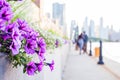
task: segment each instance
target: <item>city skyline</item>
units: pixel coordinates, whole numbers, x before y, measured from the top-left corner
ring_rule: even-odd
[[[44,3],[46,4],[45,8],[46,10],[44,11],[48,12],[52,9],[50,9],[50,4],[54,3],[55,2],[65,3],[66,5],[66,20],[69,27],[70,25],[71,20],[76,20],[79,26],[82,26],[82,24],[84,20],[85,17],[87,16],[90,20],[94,20],[95,24],[95,25],[99,25],[99,18],[102,17],[104,18],[104,26],[109,26],[113,25],[113,29],[116,31],[119,31],[120,27],[119,29],[120,25],[120,15],[119,17],[120,11],[118,11],[120,6],[119,3],[119,1],[117,0],[109,0],[111,1],[105,0],[79,0],[79,3],[78,0],[69,0],[71,1],[67,0],[45,0]]]
[[[90,38],[99,38],[104,40],[115,41],[120,41],[120,31],[118,32],[116,32],[113,28],[113,27],[112,25],[110,29],[109,26],[104,27],[103,24],[104,26],[104,19],[101,17],[99,20],[99,25],[95,26],[94,20],[88,20],[88,18],[87,16],[84,20],[82,28],[78,27],[81,28],[78,30],[82,31],[78,33],[81,34],[81,32],[85,31],[86,33],[89,37]],[[74,39],[72,36],[76,34],[77,31],[74,29],[77,29],[78,25],[77,25],[75,20],[73,20],[71,21],[72,26],[71,24],[70,35],[70,38],[71,36],[74,41],[75,37]],[[72,24],[73,22],[74,21],[75,24]]]

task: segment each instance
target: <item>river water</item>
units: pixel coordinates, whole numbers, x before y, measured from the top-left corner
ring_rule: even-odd
[[[119,63],[120,63],[120,42],[102,42],[102,54],[103,56],[115,61]],[[100,45],[100,43],[98,42],[92,42],[92,54],[95,55],[95,47],[99,47]],[[90,50],[90,45],[88,42],[88,50]]]

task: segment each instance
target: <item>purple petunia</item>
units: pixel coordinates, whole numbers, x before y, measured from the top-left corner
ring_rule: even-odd
[[[5,32],[12,33],[14,28],[18,26],[17,25],[14,21],[14,23],[8,24],[6,27]]]
[[[31,31],[30,27],[29,27],[27,22],[23,20],[19,19],[17,19],[17,22],[19,26],[19,28],[18,26],[19,30],[23,32],[23,31],[26,32],[30,32]]]
[[[54,68],[54,61],[53,59],[51,63],[47,63],[51,70],[51,72]]]
[[[7,6],[5,7],[9,7],[8,1],[7,3],[6,0],[0,0],[0,11],[3,7]]]
[[[10,7],[3,7],[0,12],[0,18],[4,20],[5,21],[10,21],[12,19],[13,15],[13,13]]]
[[[43,38],[39,38],[37,42],[38,42],[38,47],[40,48],[39,53],[45,53],[46,51],[46,44]]]
[[[39,51],[41,53],[45,53],[46,51],[46,47],[42,46]]]
[[[37,41],[37,42],[39,49],[38,54],[41,61],[42,61],[46,58],[44,58],[44,54],[46,51],[46,44],[43,38],[39,38]]]
[[[28,75],[34,75],[34,74],[37,69],[37,68],[34,62],[29,62],[27,65],[26,70]]]
[[[12,39],[19,40],[21,35],[17,26],[13,28],[12,33]]]
[[[26,53],[29,54],[34,54],[35,52],[35,48],[37,48],[37,44],[35,40],[28,39],[26,42],[26,44],[24,48]]]
[[[38,35],[39,37],[38,33],[33,30],[27,34],[25,38],[28,39],[37,40]]]
[[[5,20],[4,22],[1,18],[0,21],[0,30],[4,31],[5,29]]]
[[[42,46],[46,47],[46,44],[43,38],[39,38],[38,41],[38,47],[42,47]]]
[[[43,62],[39,62],[41,63],[36,63],[37,69],[39,72],[42,71],[43,66],[44,66]]]
[[[2,28],[1,26],[1,29],[3,32],[2,37],[5,41],[6,40],[10,38],[20,41],[19,40],[20,35],[19,30],[17,25],[14,21],[14,23],[8,24],[6,27],[5,24]]]
[[[21,46],[21,44],[16,41],[13,40],[13,41],[10,46],[10,48],[12,52],[13,55],[19,54],[19,50]]]
[[[1,36],[3,40],[7,40],[8,39],[12,37],[7,33],[3,32],[2,32]]]
[[[32,30],[28,25],[26,21],[19,19],[17,19],[18,27],[20,31],[21,35],[20,40],[21,40],[25,39],[23,38],[28,39],[28,36],[29,38],[31,31],[32,33]]]
[[[57,48],[59,44],[59,43],[58,39],[57,38],[55,43],[56,47]]]
[[[44,53],[41,53],[41,51],[38,52],[39,58],[41,61],[44,61],[45,57],[44,58]]]
[[[6,0],[0,0],[0,7],[4,6],[4,4]]]

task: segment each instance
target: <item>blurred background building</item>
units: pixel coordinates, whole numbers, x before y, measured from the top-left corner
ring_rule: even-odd
[[[114,29],[113,31],[113,27],[112,25],[110,30],[109,26],[104,26],[103,20],[102,16],[99,20],[100,22],[99,21],[99,25],[96,25],[93,20],[88,21],[88,19],[86,16],[85,19],[83,23],[83,27],[82,28],[81,27],[82,31],[86,31],[86,32],[90,39],[91,38],[98,38],[103,40],[112,41],[120,41],[120,31],[118,32],[117,33]],[[88,23],[89,21],[89,25]]]
[[[95,23],[93,19],[88,19],[90,18],[86,16],[84,20],[82,25],[84,26],[79,26],[74,19],[72,20],[71,21],[70,27],[68,28],[67,24],[66,23],[66,4],[57,2],[51,4],[52,12],[45,12],[44,4],[47,4],[42,0],[33,0],[31,1],[34,3],[30,3],[32,4],[31,7],[35,9],[32,9],[30,8],[33,13],[31,14],[34,15],[32,19],[31,18],[31,22],[33,20],[35,22],[40,22],[40,27],[41,27],[47,30],[50,29],[52,29],[62,35],[67,35],[68,33],[67,29],[69,29],[70,33],[69,31],[70,37],[70,39],[76,38],[74,37],[79,34],[83,31],[86,31],[87,35],[91,38],[97,38],[110,41],[120,41],[120,30],[117,32],[113,29],[114,25],[110,26],[112,25],[104,26],[105,21],[104,23],[104,17],[100,17],[99,20],[98,24]],[[32,15],[30,14],[32,13],[28,14],[28,16]],[[29,0],[30,1],[32,0]]]
[[[83,32],[84,30],[89,37],[89,30],[88,21],[88,17],[85,17],[85,19],[83,23],[82,32]]]
[[[66,21],[66,17],[65,10],[66,12],[65,8],[65,4],[55,3],[53,3],[52,6],[52,17],[55,22],[56,23],[60,25],[60,27],[59,25],[60,29],[62,29],[64,35],[67,35],[67,28]]]

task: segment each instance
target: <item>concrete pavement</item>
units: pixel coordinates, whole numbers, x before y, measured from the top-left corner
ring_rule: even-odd
[[[67,60],[65,69],[62,75],[63,75],[63,76],[62,80],[120,80],[120,72],[118,71],[120,71],[119,67],[120,69],[120,65],[119,63],[111,62],[111,61],[107,59],[103,59],[105,63],[104,65],[98,65],[97,63],[98,61],[99,60],[93,57],[88,56],[87,54],[83,54],[79,55],[79,52],[74,50],[74,45],[71,49],[71,50],[69,54],[68,60]],[[113,66],[115,65],[118,67]]]

